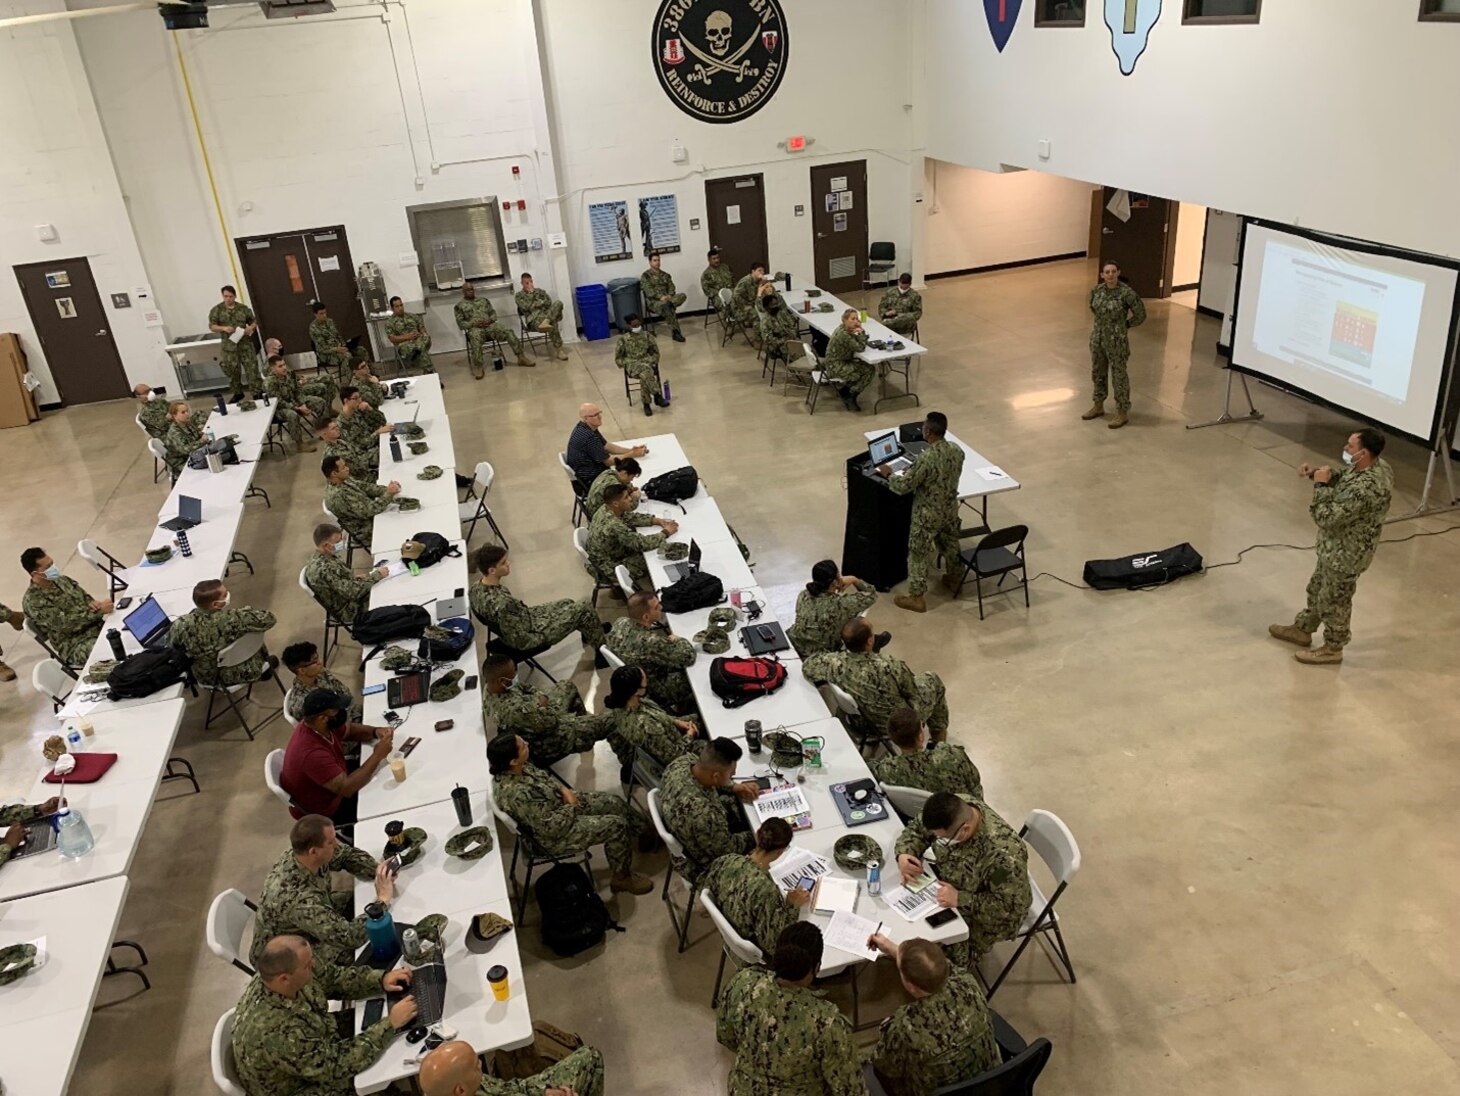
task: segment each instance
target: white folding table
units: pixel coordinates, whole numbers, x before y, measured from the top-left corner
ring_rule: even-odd
[[[107,685],[88,685],[83,678],[96,662],[114,658],[105,633],[114,627],[120,632],[126,655],[138,654],[142,649],[140,644],[123,625],[124,620],[151,592],[167,616],[173,620],[193,610],[192,586],[177,589],[148,585],[139,579],[125,592],[134,599],[128,610],[115,610],[104,619],[103,627],[81,672],[81,678],[56,716],[63,721],[85,716],[94,719],[102,713],[134,710],[183,697],[184,687],[180,682],[143,698],[112,701],[107,699]],[[143,574],[154,573],[157,578],[161,577],[164,568],[140,568]]]

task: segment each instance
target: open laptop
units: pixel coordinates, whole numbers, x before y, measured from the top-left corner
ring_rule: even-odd
[[[702,550],[695,540],[691,539],[688,557],[686,561],[672,562],[665,564],[666,575],[671,582],[676,582],[699,571],[702,554]]]
[[[887,465],[892,472],[902,471],[911,466],[912,461],[907,457],[899,439],[898,431],[894,430],[873,439],[869,442],[868,449],[872,467]]]
[[[164,610],[152,595],[148,595],[143,601],[126,615],[123,622],[124,626],[138,641],[145,650],[157,650],[165,647],[172,622]]]
[[[400,420],[393,423],[392,426],[397,427],[407,421],[412,424],[415,424],[419,415],[421,404],[417,401],[411,416],[409,420]],[[392,434],[396,431],[393,428]]]
[[[185,495],[179,495],[178,510],[177,516],[159,524],[160,528],[175,531],[190,529],[202,524],[202,503],[200,499]]]
[[[21,845],[12,852],[10,859],[14,860],[49,851],[55,848],[57,843],[57,836],[49,815],[47,817],[23,823],[24,835]]]

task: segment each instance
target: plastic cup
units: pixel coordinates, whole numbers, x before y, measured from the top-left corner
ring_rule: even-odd
[[[398,754],[391,757],[389,761],[389,766],[392,774],[397,782],[403,782],[406,777],[406,765],[404,756]]]
[[[494,965],[487,973],[487,979],[495,1000],[500,1001],[505,1001],[509,1000],[510,990],[508,972],[506,967],[501,965]]]

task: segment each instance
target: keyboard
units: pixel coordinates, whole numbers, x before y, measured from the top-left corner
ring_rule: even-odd
[[[418,1013],[416,1024],[428,1026],[441,1022],[443,1016],[446,987],[446,972],[443,964],[434,963],[413,969],[410,990],[416,1002]]]

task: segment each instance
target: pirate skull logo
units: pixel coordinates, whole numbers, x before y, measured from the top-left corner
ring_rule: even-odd
[[[715,56],[723,56],[730,50],[733,23],[730,15],[721,9],[710,13],[706,20],[705,27],[706,38],[710,49]]]

